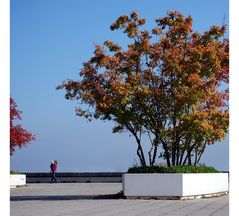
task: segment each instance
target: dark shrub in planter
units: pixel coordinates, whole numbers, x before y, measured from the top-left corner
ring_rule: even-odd
[[[203,166],[174,166],[170,167],[162,166],[143,166],[145,167],[139,166],[141,167],[132,167],[128,169],[128,173],[218,173],[218,172],[215,168],[211,167]]]

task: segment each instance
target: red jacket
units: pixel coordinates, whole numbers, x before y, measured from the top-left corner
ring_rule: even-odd
[[[51,164],[51,169],[54,173],[57,169],[57,165],[55,164]]]

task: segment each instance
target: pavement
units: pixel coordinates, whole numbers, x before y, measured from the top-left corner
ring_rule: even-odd
[[[164,216],[229,216],[229,200],[228,195],[214,198],[189,200],[156,200],[152,199],[148,200],[136,199],[122,199],[117,195],[122,189],[122,183],[65,183],[53,184],[43,183],[41,184],[28,184],[27,186],[10,189],[10,215],[15,216],[95,216]]]

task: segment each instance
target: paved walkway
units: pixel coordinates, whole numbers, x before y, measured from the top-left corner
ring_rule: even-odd
[[[10,210],[11,216],[92,216],[164,216],[162,215],[172,216],[229,216],[228,196],[206,199],[189,200],[185,201],[173,200],[134,200],[118,199],[115,195],[123,189],[120,183],[63,183],[61,184],[30,184],[25,187],[11,189],[11,194]]]

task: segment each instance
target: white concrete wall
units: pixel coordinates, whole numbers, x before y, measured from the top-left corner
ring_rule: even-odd
[[[196,174],[183,174],[183,196],[197,195],[204,194],[210,194],[229,191],[228,190],[228,174],[226,173],[202,173],[198,174],[194,173]]]
[[[10,187],[14,187],[24,185],[26,184],[26,175],[24,174],[12,174],[14,175],[10,175]]]
[[[182,174],[124,174],[123,177],[123,192],[126,197],[129,196],[179,196],[179,194],[182,194]]]
[[[203,174],[123,174],[123,192],[126,197],[138,197],[142,196],[157,197],[173,197],[177,196],[181,197],[186,196],[193,196],[209,194],[213,194],[228,191],[228,173],[207,173]]]

